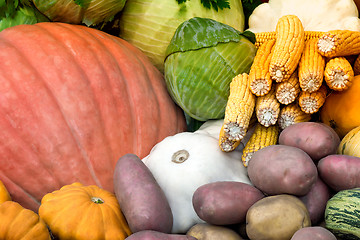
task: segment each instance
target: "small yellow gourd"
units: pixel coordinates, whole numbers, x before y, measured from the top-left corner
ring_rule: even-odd
[[[337,152],[339,154],[348,155],[358,157],[360,157],[360,148],[359,144],[360,140],[360,126],[359,126],[357,127],[356,127],[346,134],[339,144]]]
[[[10,201],[12,200],[10,195],[7,189],[1,180],[0,181],[0,204],[6,201]]]
[[[6,201],[0,204],[0,239],[3,240],[51,240],[50,234],[46,225],[39,215],[31,210],[22,207],[19,203],[12,201]]]
[[[103,240],[107,239],[116,240],[122,240],[131,234],[129,227],[121,211],[120,206],[114,194],[99,187],[94,185],[86,186],[77,182],[70,185],[66,185],[56,191],[47,194],[42,198],[39,210],[39,214],[49,227],[54,235],[60,239],[85,240]]]

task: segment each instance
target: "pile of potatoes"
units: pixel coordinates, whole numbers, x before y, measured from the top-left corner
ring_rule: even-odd
[[[254,153],[247,167],[249,178],[253,185],[239,182],[215,182],[203,185],[197,189],[193,195],[192,204],[197,214],[205,223],[197,224],[190,228],[186,234],[178,234],[170,233],[168,225],[171,221],[171,212],[161,190],[148,169],[137,156],[124,156],[120,164],[134,164],[140,170],[142,181],[147,183],[146,187],[139,186],[126,193],[128,183],[135,180],[139,175],[128,176],[124,173],[118,175],[121,179],[115,179],[115,193],[120,191],[123,199],[118,200],[133,232],[127,240],[148,239],[178,240],[185,239],[212,240],[239,240],[243,239],[262,240],[336,240],[335,236],[324,227],[323,219],[327,201],[338,191],[357,187],[360,182],[360,158],[336,154],[340,141],[339,137],[334,130],[324,124],[316,122],[302,122],[289,126],[280,133],[278,143],[261,149]],[[148,199],[146,203],[125,205],[131,199],[146,195],[149,190],[160,195]],[[126,169],[122,166],[116,169]]]

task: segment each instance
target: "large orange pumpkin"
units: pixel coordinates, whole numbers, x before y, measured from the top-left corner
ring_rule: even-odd
[[[133,153],[142,158],[150,152],[151,148],[165,137],[185,130],[186,124],[182,110],[176,106],[167,92],[163,76],[140,50],[121,39],[91,28],[63,23],[48,22],[31,25],[19,25],[0,32],[0,177],[14,200],[27,208],[37,211],[42,196],[67,184],[78,181],[88,185],[96,185],[113,192],[113,171],[117,160],[126,153]]]
[[[360,74],[354,77],[352,85],[348,89],[344,91],[332,91],[327,98],[323,106],[320,111],[320,120],[326,124],[332,127],[338,134],[342,138],[350,131],[354,128],[360,125]]]

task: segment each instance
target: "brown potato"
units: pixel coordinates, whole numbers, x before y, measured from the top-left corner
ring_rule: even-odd
[[[330,191],[329,187],[324,183],[320,177],[319,176],[317,180],[315,183],[307,194],[304,196],[299,197],[301,201],[305,204],[309,212],[312,225],[317,225],[322,219],[323,221],[326,206],[327,202],[329,199],[331,194]]]
[[[301,123],[296,123],[287,127],[280,133],[279,138],[279,144],[291,146],[299,148],[306,152],[314,161],[318,161],[319,159],[324,157],[330,154],[335,154],[340,143],[340,139],[336,132],[330,127],[322,123],[316,122],[299,122]]]
[[[295,232],[296,233],[292,236],[291,240],[337,240],[337,239],[334,234],[325,228],[323,227],[318,226],[314,226],[312,227],[306,227],[302,228]]]
[[[151,172],[138,156],[134,154],[127,154],[119,158],[115,167],[114,174],[114,191],[120,205],[122,211],[128,223],[130,228],[133,233],[144,230],[153,230],[166,233],[170,233],[172,229],[173,219],[171,208],[163,191],[153,176]]]
[[[358,157],[346,155],[332,154],[334,155],[329,155],[323,158],[318,162],[317,166],[319,175],[326,184],[335,191],[339,191],[354,188],[360,187],[360,158]]]
[[[208,223],[218,225],[224,225],[235,224],[245,222],[246,213],[250,206],[254,204],[257,201],[264,197],[264,194],[258,189],[251,185],[241,182],[227,181],[229,182],[222,181],[220,182],[215,182],[203,185],[196,190],[193,195],[192,201],[195,211],[201,219]]]
[[[246,232],[249,238],[253,240],[258,240],[262,239],[271,240],[289,240],[297,230],[303,227],[311,226],[311,222],[309,214],[306,207],[303,202],[293,195],[282,194],[281,195],[269,196],[260,200],[250,207],[246,216]]]
[[[169,234],[152,230],[143,230],[132,234],[125,239],[128,240],[197,240],[197,239],[193,237],[188,235],[178,234]]]
[[[233,230],[227,227],[223,226],[219,226],[213,225],[206,223],[199,223],[190,228],[186,234],[194,237],[198,240],[242,240],[241,236]]]
[[[248,168],[248,175],[253,185],[268,195],[285,194],[291,194],[299,196],[306,195],[316,181],[318,175],[316,165],[307,153],[300,149],[295,147],[284,145],[270,145],[255,152],[249,162]]]

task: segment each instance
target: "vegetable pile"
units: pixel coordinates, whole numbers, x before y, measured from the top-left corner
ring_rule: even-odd
[[[241,1],[229,0],[7,0],[0,3],[0,133],[0,239],[140,240],[145,239],[188,240],[347,240],[360,239],[360,20],[359,15],[360,1],[346,0],[245,0]]]

